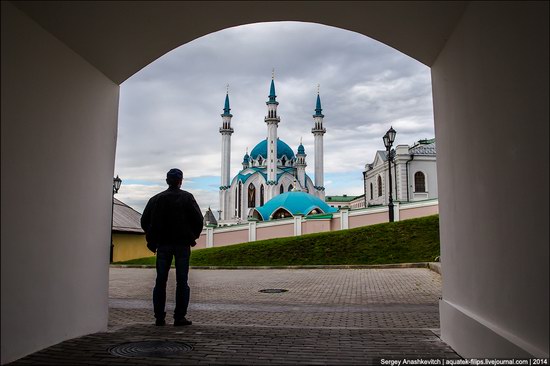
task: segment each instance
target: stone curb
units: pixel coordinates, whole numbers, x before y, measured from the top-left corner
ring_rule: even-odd
[[[244,270],[242,269],[251,270],[280,269],[384,269],[407,268],[427,268],[441,275],[441,266],[439,262],[420,262],[418,263],[403,263],[391,264],[369,265],[305,265],[283,266],[191,266],[190,269],[201,270],[226,270],[231,269]],[[155,268],[155,265],[110,265],[111,268]]]

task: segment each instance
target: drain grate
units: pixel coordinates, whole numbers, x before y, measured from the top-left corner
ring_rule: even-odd
[[[286,289],[261,289],[263,290],[259,290],[259,292],[266,293],[281,293],[289,291]]]
[[[160,358],[177,355],[191,351],[194,348],[188,344],[180,342],[164,341],[141,341],[139,342],[134,342],[126,343],[110,347],[108,351],[115,356],[124,357],[156,357]]]

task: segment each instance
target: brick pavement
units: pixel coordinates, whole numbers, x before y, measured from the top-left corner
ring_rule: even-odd
[[[295,364],[356,365],[375,364],[379,358],[459,358],[452,349],[438,338],[439,323],[438,300],[441,294],[441,279],[438,274],[423,268],[395,269],[287,269],[265,270],[204,270],[192,269],[190,274],[191,300],[188,316],[194,323],[189,327],[156,327],[152,325],[152,289],[155,277],[154,269],[130,268],[110,268],[110,310],[108,331],[66,341],[17,361],[12,365],[45,364],[103,365],[108,364],[164,365],[195,364]],[[164,357],[119,357],[108,353],[109,347],[125,343],[145,340],[177,341],[192,345],[192,351]],[[171,270],[167,292],[168,314],[173,310],[174,274]],[[289,292],[270,294],[258,292],[267,288],[284,288]]]

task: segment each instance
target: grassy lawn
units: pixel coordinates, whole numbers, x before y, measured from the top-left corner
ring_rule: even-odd
[[[438,215],[390,223],[386,223],[346,230],[275,239],[239,244],[223,247],[194,250],[191,257],[191,266],[272,266],[295,265],[359,265],[405,263],[433,261],[435,257],[440,255],[439,234],[439,219]],[[155,265],[155,256],[117,263],[128,264]]]

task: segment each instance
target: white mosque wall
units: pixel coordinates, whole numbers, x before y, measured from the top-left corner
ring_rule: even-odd
[[[248,223],[231,226],[204,229],[194,249],[223,246],[255,241],[250,239],[263,240],[284,237],[288,237],[321,232],[337,231],[346,226],[341,220],[347,220],[347,228],[353,228],[388,222],[388,207],[377,207],[375,208],[367,208],[348,211],[348,215],[342,215],[342,212],[337,212],[330,218],[323,219],[319,218],[311,219],[304,217],[297,221],[300,228],[296,227],[296,221],[291,218],[276,220],[256,222],[256,225],[248,225]],[[426,200],[403,204],[396,203],[395,208],[395,221],[437,214],[439,210],[438,200]],[[254,234],[249,232],[255,230]]]
[[[283,193],[288,192],[290,186],[294,187],[297,183],[294,176],[289,173],[284,173],[279,179],[278,183],[273,186],[266,184],[266,181],[260,173],[256,172],[250,176],[247,180],[242,183],[242,191],[240,217],[242,219],[246,219],[251,208],[249,205],[248,189],[251,184],[255,187],[255,207],[260,207],[260,196],[261,186],[264,185],[264,203],[268,201],[270,196],[267,191],[272,190],[272,198],[280,194],[281,185],[283,188]],[[236,176],[232,181],[230,189],[226,191],[226,197],[223,197],[228,201],[229,217],[224,215],[225,221],[235,219],[235,202],[238,198],[236,193],[239,185],[239,181]],[[313,183],[309,176],[306,176],[306,186],[310,193],[317,196],[318,195],[314,188]],[[220,194],[220,199],[222,199],[223,194]]]

